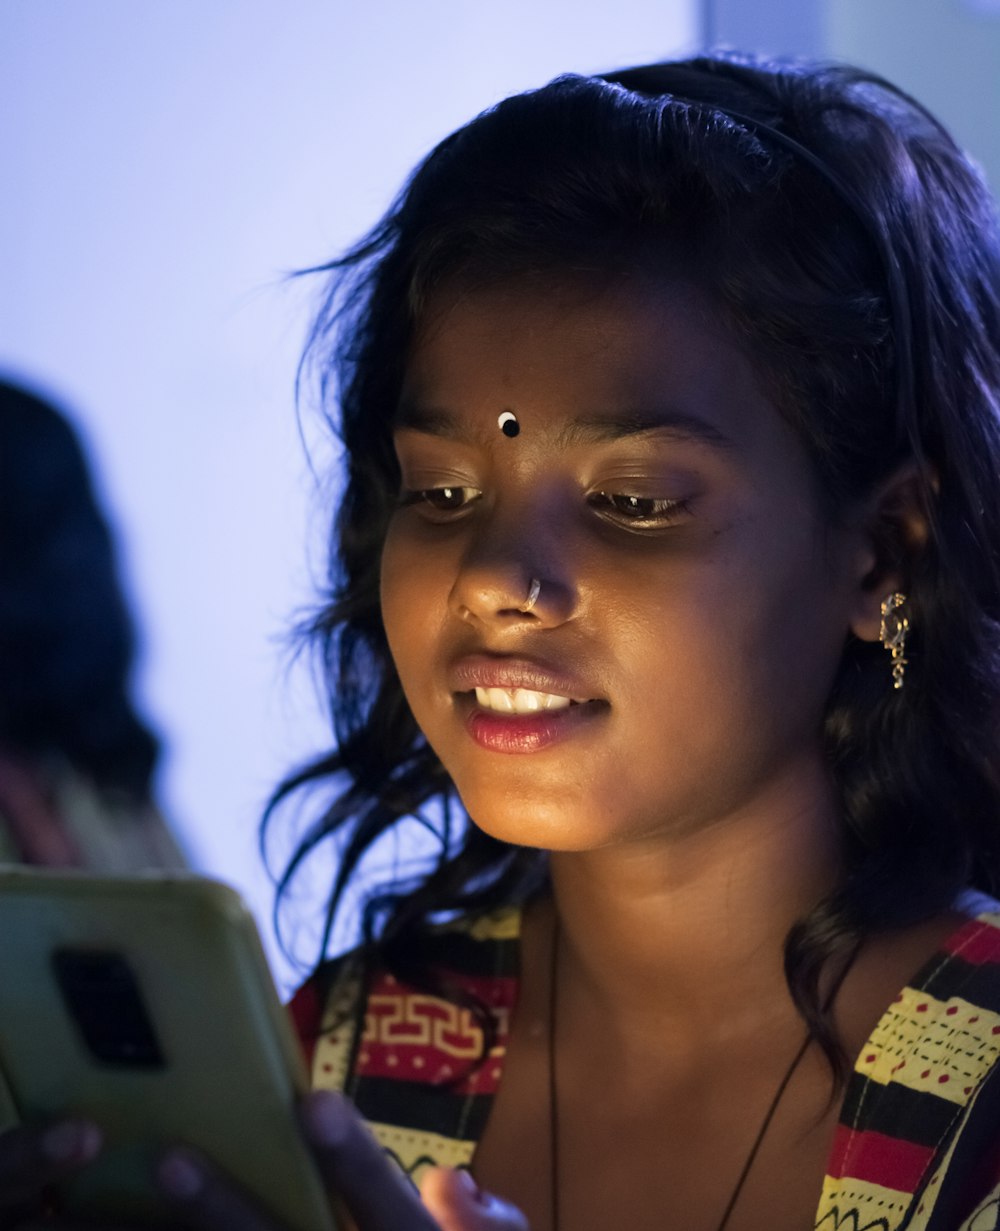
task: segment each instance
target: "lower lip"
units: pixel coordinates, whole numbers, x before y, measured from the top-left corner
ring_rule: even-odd
[[[606,711],[607,706],[590,703],[575,705],[560,710],[536,712],[522,715],[506,715],[484,709],[474,704],[466,716],[466,727],[475,742],[486,750],[509,754],[526,754],[540,751],[579,732],[584,725],[588,725]]]

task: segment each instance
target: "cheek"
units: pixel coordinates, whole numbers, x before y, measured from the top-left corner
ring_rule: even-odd
[[[799,725],[811,730],[822,712],[847,631],[842,592],[824,562],[823,547],[814,531],[783,532],[779,523],[748,519],[744,525],[730,528],[711,556],[667,580],[651,606],[652,587],[646,586],[646,603],[636,602],[631,616],[623,610],[621,627],[632,659],[642,661],[648,706],[691,716],[691,727],[680,737],[688,747],[718,741],[720,728],[752,744],[757,733],[764,741],[769,720],[779,727]]]
[[[760,531],[755,551],[745,551],[729,573],[728,598],[714,607],[718,622],[717,651],[742,708],[770,715],[778,727],[798,727],[802,732],[813,731],[821,719],[849,628],[846,590],[836,569],[830,564],[823,537],[814,525],[806,522],[801,530],[782,530],[780,521],[766,534]]]
[[[380,598],[384,620],[387,622],[401,601],[408,587],[408,570],[406,566],[407,558],[398,533],[390,526],[383,548],[380,569]]]
[[[422,551],[411,535],[391,527],[382,554],[380,590],[382,617],[387,639],[404,691],[416,718],[420,721],[420,694],[429,676],[433,648],[447,613],[447,598],[450,588],[446,566],[438,562],[434,555]]]
[[[390,648],[401,677],[405,679],[411,644],[416,626],[422,622],[422,598],[427,589],[417,584],[416,554],[411,550],[407,551],[406,538],[391,526],[383,548],[380,577],[380,597],[383,623]]]

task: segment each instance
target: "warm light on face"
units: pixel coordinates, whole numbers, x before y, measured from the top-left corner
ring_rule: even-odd
[[[577,282],[539,295],[514,286],[444,306],[415,346],[408,369],[396,442],[403,488],[383,555],[382,594],[385,629],[411,709],[478,824],[507,841],[550,847],[583,848],[703,826],[765,794],[784,778],[815,767],[824,702],[848,631],[853,579],[849,546],[824,524],[805,451],[760,389],[745,359],[689,287],[649,284],[599,289]],[[532,427],[513,442],[496,429],[507,412]],[[523,609],[533,578],[541,582],[534,606]]]

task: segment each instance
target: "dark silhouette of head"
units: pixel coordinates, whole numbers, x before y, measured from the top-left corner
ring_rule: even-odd
[[[146,800],[159,746],[132,708],[127,687],[134,654],[133,630],[119,581],[112,535],[96,501],[82,446],[66,419],[47,401],[13,384],[0,381],[0,747],[9,754],[35,759],[57,753],[101,788]]]

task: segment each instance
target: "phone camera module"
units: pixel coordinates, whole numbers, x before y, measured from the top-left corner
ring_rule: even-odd
[[[60,949],[51,954],[54,973],[65,1003],[88,1050],[101,1063],[122,1067],[160,1068],[165,1066],[165,1061],[140,989],[133,972],[122,954],[110,951]]]

